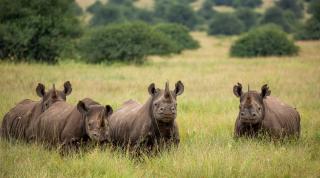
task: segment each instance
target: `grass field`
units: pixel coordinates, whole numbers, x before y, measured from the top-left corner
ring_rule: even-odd
[[[151,57],[146,65],[140,66],[115,64],[110,66],[102,65],[90,65],[73,62],[61,62],[60,65],[52,66],[37,64],[14,64],[6,62],[0,62],[0,118],[19,101],[25,98],[38,99],[35,93],[35,88],[38,82],[43,82],[49,87],[54,83],[61,87],[65,80],[70,80],[73,86],[73,92],[68,99],[69,103],[75,104],[79,100],[85,97],[90,97],[104,104],[111,104],[115,110],[122,102],[130,98],[143,102],[147,100],[148,96],[147,87],[151,82],[155,82],[157,86],[163,88],[166,80],[170,81],[172,88],[177,80],[183,80],[185,87],[185,93],[178,98],[178,116],[177,121],[180,127],[181,143],[179,148],[163,153],[155,157],[151,157],[139,162],[124,153],[112,151],[108,148],[104,150],[95,149],[61,158],[55,150],[50,151],[37,144],[26,144],[22,142],[9,143],[0,139],[0,177],[142,177],[320,177],[320,58],[319,54],[320,42],[297,42],[301,49],[299,56],[293,57],[279,57],[248,59],[233,59],[228,56],[228,49],[234,38],[219,38],[209,37],[202,33],[193,33],[194,37],[200,41],[202,47],[194,51],[187,51],[179,55],[168,57]],[[238,109],[239,102],[232,92],[232,87],[236,82],[240,82],[244,85],[250,84],[251,88],[259,89],[263,84],[268,83],[273,95],[298,108],[302,117],[302,132],[301,139],[295,142],[273,143],[261,140],[233,140],[233,128]]]

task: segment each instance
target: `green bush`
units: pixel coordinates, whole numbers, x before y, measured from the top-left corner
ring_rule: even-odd
[[[201,18],[205,20],[209,20],[212,19],[217,12],[213,9],[214,3],[213,4],[212,0],[206,0],[202,5],[200,9],[197,12],[197,13]]]
[[[311,18],[307,20],[306,25],[305,23],[301,30],[295,37],[296,39],[303,40],[320,40],[320,21],[317,19],[313,17],[311,17]]]
[[[90,25],[93,26],[98,26],[107,25],[113,23],[121,23],[131,21],[143,21],[149,23],[154,23],[155,19],[152,11],[150,11],[143,9],[137,8],[132,5],[131,1],[124,1],[120,2],[120,0],[118,3],[111,1],[104,5],[100,3],[96,3],[91,6],[86,10],[94,15],[93,16],[90,21]]]
[[[90,25],[93,26],[106,25],[112,23],[123,22],[125,19],[121,7],[113,5],[105,5],[101,7],[96,9],[94,16],[92,17],[90,21]]]
[[[0,0],[0,59],[9,58],[15,61],[27,60],[48,62],[49,63],[55,63],[63,50],[64,50],[66,45],[71,42],[71,39],[78,37],[81,33],[80,27],[73,8],[74,2],[73,0],[48,0],[44,1],[38,0],[20,1]]]
[[[288,32],[292,32],[295,31],[296,28],[298,23],[294,15],[291,11],[284,11],[278,7],[272,7],[268,9],[267,10],[262,18],[261,23],[262,24],[268,24],[272,23],[277,25],[281,27],[284,31]]]
[[[154,30],[165,34],[167,36],[175,43],[176,43],[177,49],[179,52],[185,49],[195,49],[199,47],[199,43],[195,40],[193,39],[189,33],[188,29],[184,26],[177,24],[173,24],[164,23],[154,26]]]
[[[263,26],[252,30],[243,36],[238,39],[232,46],[230,52],[231,56],[238,57],[246,57],[267,56],[287,56],[296,55],[298,52],[298,47],[294,43],[294,42],[288,39],[286,34],[277,27],[273,25]]]
[[[177,3],[179,4],[174,4],[171,6],[169,8],[165,15],[165,20],[169,22],[174,23],[180,24],[186,26],[191,29],[194,29],[197,24],[197,20],[198,20],[196,15],[192,8],[187,4],[181,4]]]
[[[189,1],[187,0],[157,0],[156,2],[155,0],[154,11],[154,16],[160,18],[160,21],[180,24],[186,26],[191,29],[194,29],[198,22],[197,14],[195,13],[189,4],[189,3],[182,1]]]
[[[303,17],[303,11],[304,7],[303,6],[303,2],[299,0],[280,0],[276,2],[276,5],[282,9],[284,10],[288,10],[292,12],[295,16],[295,17],[299,18]]]
[[[93,63],[107,62],[118,61],[123,62],[142,63],[147,55],[163,55],[178,52],[175,43],[170,40],[167,36],[162,33],[153,30],[151,27],[144,23],[139,22],[135,22],[136,23],[116,24],[110,25],[103,27],[98,28],[93,30],[84,36],[80,43],[79,48],[83,58],[88,62]]]
[[[233,6],[234,0],[213,0],[213,1],[216,5],[220,5]]]
[[[320,21],[320,0],[311,0],[311,2],[309,4],[308,11],[313,17],[319,21]]]
[[[233,5],[233,6],[238,7],[247,7],[254,8],[259,6],[262,5],[263,1],[262,3],[262,0],[234,0]]]
[[[312,0],[310,3],[308,11],[312,14],[312,17],[306,21],[306,22],[302,28],[295,37],[300,40],[319,40],[320,38],[320,0]]]
[[[234,35],[239,34],[244,31],[245,27],[244,23],[233,14],[229,13],[218,13],[214,18],[212,22],[210,22],[208,32],[209,35]]]
[[[258,14],[253,10],[249,8],[241,8],[237,9],[235,13],[238,18],[244,23],[245,27],[245,29],[243,30],[247,31],[251,28],[257,25],[259,16],[259,14]]]

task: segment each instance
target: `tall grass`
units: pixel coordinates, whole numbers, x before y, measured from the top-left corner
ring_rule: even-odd
[[[186,51],[180,55],[162,58],[158,57],[151,57],[146,65],[140,66],[115,64],[110,66],[102,65],[90,65],[81,63],[63,62],[56,66],[51,66],[39,64],[13,64],[5,62],[0,62],[0,119],[16,103],[25,98],[38,99],[35,92],[35,88],[38,82],[44,82],[48,88],[54,83],[60,88],[65,80],[70,80],[74,90],[67,100],[73,104],[85,97],[90,97],[104,104],[110,104],[116,109],[127,99],[134,99],[142,103],[146,101],[148,97],[147,86],[154,81],[157,87],[164,88],[164,84],[168,79],[172,89],[176,80],[182,80],[185,86],[185,93],[178,98],[178,116],[177,120],[180,129],[181,141],[179,148],[164,152],[157,156],[151,157],[145,157],[144,161],[138,161],[122,152],[95,148],[65,157],[60,157],[56,150],[48,150],[38,144],[28,144],[21,142],[8,142],[0,139],[0,177],[320,177],[320,60],[319,51],[320,42],[297,42],[301,49],[300,54],[295,57],[276,57],[241,60],[229,57],[228,52],[231,42],[235,39],[209,37],[201,33],[193,33],[194,37],[200,41],[202,47],[194,51]],[[252,140],[242,139],[237,141],[233,140],[233,128],[239,105],[238,100],[232,93],[232,87],[236,82],[240,82],[244,85],[250,84],[250,88],[259,89],[263,84],[268,83],[272,92],[271,95],[276,96],[298,109],[302,116],[302,131],[300,140],[282,143],[274,143],[263,140]]]

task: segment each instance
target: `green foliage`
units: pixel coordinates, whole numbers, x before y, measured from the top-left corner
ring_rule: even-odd
[[[293,41],[289,40],[284,32],[277,27],[273,25],[263,26],[252,30],[248,33],[239,39],[232,45],[230,53],[231,53],[231,56],[240,57],[246,57],[267,56],[287,56],[296,55],[298,52],[298,48]]]
[[[292,32],[295,30],[298,23],[296,19],[291,11],[284,11],[278,7],[272,7],[268,9],[267,10],[262,18],[261,23],[262,24],[267,24],[272,23],[277,25],[281,27],[284,31],[288,32]]]
[[[254,8],[259,6],[262,5],[263,1],[261,0],[234,0],[233,5],[233,6],[238,7],[247,7]]]
[[[302,2],[299,0],[280,0],[276,2],[276,5],[284,10],[289,10],[293,13],[294,13],[295,16],[299,18],[303,17],[303,2]]]
[[[116,2],[112,1],[104,5],[98,1],[97,2],[88,8],[87,11],[93,14],[93,16],[90,21],[90,25],[93,26],[98,26],[105,25],[113,23],[121,23],[131,21],[138,21],[136,20],[152,23],[155,21],[153,14],[153,12],[144,9],[140,9],[133,6],[130,2],[132,1],[118,1],[120,2],[114,1]]]
[[[95,13],[94,14],[90,21],[90,25],[93,26],[106,25],[112,23],[120,22],[124,21],[125,18],[122,10],[121,7],[113,5],[108,5],[106,6],[102,6],[98,8],[94,9],[96,8],[93,9]]]
[[[196,14],[190,6],[189,3],[182,3],[183,0],[157,0],[159,1],[155,1],[154,11],[154,15],[162,19],[162,21],[180,24],[186,26],[191,29],[194,29],[198,22],[198,19]]]
[[[177,51],[179,51],[179,52],[185,49],[195,49],[199,47],[199,43],[195,40],[193,39],[189,33],[188,29],[184,26],[177,24],[173,24],[164,23],[154,26],[154,30],[159,32],[163,33],[170,38],[170,40],[174,42],[175,43],[177,47]]]
[[[320,38],[320,0],[312,0],[310,3],[308,11],[309,12],[312,14],[312,17],[306,21],[306,22],[302,28],[295,37],[298,39],[303,40],[319,40]]]
[[[209,20],[212,19],[217,12],[213,9],[214,3],[213,4],[212,0],[206,0],[202,5],[200,9],[197,12],[197,13],[201,18],[205,20]]]
[[[320,0],[312,0],[309,5],[308,10],[309,14],[310,12],[312,16],[319,21],[320,21]]]
[[[234,0],[213,0],[216,5],[221,5],[232,6],[234,2]]]
[[[85,10],[88,12],[94,14],[98,13],[98,11],[101,10],[99,9],[103,7],[103,3],[102,5],[101,1],[98,0],[96,1]]]
[[[251,28],[257,25],[259,16],[260,15],[253,10],[249,8],[240,8],[238,9],[237,9],[235,13],[238,18],[244,23],[245,27],[245,31],[247,31]]]
[[[81,31],[78,22],[72,9],[74,1],[72,0],[50,0],[44,1],[40,0],[18,1],[4,0],[0,0],[0,59],[9,58],[15,61],[26,60],[44,61],[50,63],[55,63],[66,45],[70,43],[70,39],[78,37]]]
[[[159,55],[163,55],[177,52],[176,48],[175,43],[171,41],[168,37],[161,33],[154,31],[151,27],[144,23],[138,22],[133,23],[119,24],[110,25],[96,29],[87,34],[82,40],[80,44],[80,51],[82,55],[88,62],[93,63],[107,62],[116,61],[124,62],[143,63],[145,56],[152,54]]]
[[[314,17],[311,17],[311,18],[307,20],[306,25],[305,23],[301,30],[295,37],[296,39],[303,40],[320,40],[320,21]]]
[[[214,17],[213,21],[210,22],[208,32],[209,35],[234,35],[239,34],[244,31],[245,27],[244,23],[240,20],[233,14],[229,13],[219,13]]]

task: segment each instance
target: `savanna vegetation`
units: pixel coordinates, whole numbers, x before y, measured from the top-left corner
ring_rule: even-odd
[[[96,145],[81,149],[77,152],[62,157],[56,149],[46,149],[42,143],[27,143],[15,140],[7,141],[0,138],[0,177],[320,177],[320,78],[319,33],[319,0],[302,1],[298,0],[263,1],[251,0],[242,1],[234,0],[207,0],[203,1],[191,0],[138,0],[117,0],[101,1],[77,0],[81,7],[73,1],[42,1],[38,0],[20,1],[0,0],[0,120],[18,102],[26,98],[37,100],[35,88],[39,82],[44,83],[48,89],[54,83],[60,87],[67,80],[71,80],[73,91],[66,101],[74,105],[83,98],[90,97],[104,105],[108,104],[117,110],[125,100],[133,99],[143,104],[149,97],[147,86],[153,82],[161,89],[169,79],[171,90],[177,80],[184,82],[185,91],[178,99],[178,121],[181,141],[179,147],[166,150],[154,156],[143,155],[137,158],[124,151],[116,150],[109,147],[102,148]],[[271,95],[276,96],[297,109],[301,115],[301,136],[299,140],[271,141],[267,139],[244,139],[234,140],[233,135],[234,124],[239,108],[239,99],[232,94],[232,86],[240,81],[244,86],[250,83],[250,88],[258,90],[266,83],[270,86]],[[225,32],[231,27],[238,31]],[[221,33],[210,33],[214,30],[220,29]],[[300,39],[312,41],[293,41]],[[54,63],[50,65],[41,62]],[[233,23],[226,23],[231,19]]]
[[[229,57],[228,52],[233,40],[210,37],[202,33],[192,33],[202,47],[194,51],[187,51],[171,57],[150,57],[148,63],[142,66],[126,65],[92,65],[80,63],[64,62],[55,66],[49,66],[41,64],[28,64],[24,63],[16,64],[1,62],[0,117],[2,118],[7,111],[23,98],[39,99],[35,93],[36,82],[44,82],[48,87],[54,82],[58,87],[67,79],[71,81],[73,86],[73,92],[68,98],[68,102],[74,104],[84,97],[90,97],[104,104],[110,104],[116,109],[126,100],[130,98],[143,102],[149,97],[147,87],[151,82],[155,82],[157,86],[163,88],[165,81],[170,80],[171,86],[178,80],[182,80],[185,85],[185,93],[178,98],[178,123],[180,128],[181,142],[179,148],[163,152],[159,155],[154,157],[145,157],[143,161],[137,161],[124,152],[112,151],[109,147],[102,151],[98,147],[62,158],[56,150],[48,150],[39,144],[28,144],[21,142],[14,142],[1,141],[0,170],[2,177],[153,177],[258,177],[318,177],[320,170],[320,124],[319,117],[320,59],[318,53],[320,42],[298,42],[297,44],[301,49],[299,56],[289,57],[253,58],[249,60],[240,60]],[[232,87],[237,82],[250,84],[250,88],[259,89],[264,82],[269,84],[273,96],[277,96],[298,109],[302,117],[302,129],[301,138],[297,141],[289,141],[282,143],[275,143],[264,140],[241,139],[237,141],[233,139],[233,129],[238,109],[239,102],[232,92]]]

